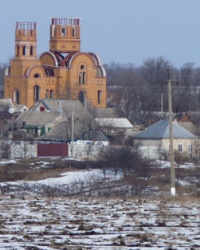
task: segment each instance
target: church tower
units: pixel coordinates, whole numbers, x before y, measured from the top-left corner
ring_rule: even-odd
[[[14,58],[10,62],[10,67],[8,67],[5,73],[4,90],[4,98],[12,98],[12,101],[16,104],[24,104],[28,105],[28,99],[30,99],[28,93],[30,93],[30,85],[28,81],[27,74],[28,69],[33,65],[39,65],[40,63],[37,57],[37,39],[36,22],[16,22],[15,35],[15,54]]]
[[[80,19],[64,18],[52,18],[52,22],[50,26],[50,51],[53,52],[66,53],[75,52],[79,52],[80,50]]]
[[[36,23],[34,22],[18,22],[16,23],[15,38],[15,59],[20,60],[35,60],[36,58],[37,53],[36,46],[37,39],[36,34]]]

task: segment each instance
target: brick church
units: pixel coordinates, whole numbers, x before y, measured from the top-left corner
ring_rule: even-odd
[[[79,100],[84,104],[91,103],[94,107],[98,107],[102,108],[106,107],[106,73],[104,68],[101,63],[100,59],[96,54],[88,52],[81,52],[80,47],[80,19],[52,18],[50,28],[50,36],[49,51],[42,53],[37,59],[37,31],[35,22],[17,22],[15,33],[15,55],[5,73],[4,86],[4,97],[12,99],[13,103],[20,104],[24,104],[29,108],[41,99],[48,98]]]

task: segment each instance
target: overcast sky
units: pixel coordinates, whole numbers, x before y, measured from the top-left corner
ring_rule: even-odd
[[[37,21],[37,53],[39,55],[49,49],[49,26],[51,17],[64,18],[77,17],[81,18],[81,50],[85,52],[93,52],[99,55],[103,63],[119,62],[124,64],[129,63],[139,66],[147,59],[154,57],[156,58],[162,56],[176,67],[180,67],[187,63],[194,63],[194,67],[200,67],[200,0],[55,0],[37,0],[33,1],[27,0],[0,0],[0,38],[0,63],[8,63],[9,59],[14,56],[15,23],[18,21]]]

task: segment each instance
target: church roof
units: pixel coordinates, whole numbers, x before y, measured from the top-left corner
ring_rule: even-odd
[[[166,139],[170,138],[169,133],[169,122],[166,118],[166,120],[162,120],[150,126],[143,131],[134,136],[135,139]],[[175,139],[197,139],[198,137],[192,133],[182,127],[175,122],[172,123],[173,137]]]

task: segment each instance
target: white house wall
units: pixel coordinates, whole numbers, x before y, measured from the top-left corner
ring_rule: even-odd
[[[198,139],[173,139],[173,147],[174,151],[178,151],[178,145],[181,144],[182,146],[182,152],[187,153],[188,153],[188,147],[189,145],[193,145],[193,149],[194,148],[194,144],[200,140]],[[169,147],[170,143],[169,139],[163,139],[162,142],[162,146],[164,150],[169,151]]]
[[[37,156],[37,144],[30,144],[23,143],[19,144],[12,144],[10,149],[11,153],[10,159],[11,157],[11,159],[22,158],[36,158]]]
[[[159,159],[159,155],[158,151],[159,147],[151,146],[141,146],[140,149],[141,152],[143,157],[147,159]]]
[[[69,144],[68,151],[68,157],[72,157],[76,159],[81,159],[89,157],[93,158],[97,158],[99,154],[103,149],[104,147],[109,146],[107,142],[97,144],[85,143],[78,143],[74,142],[72,148],[72,144]],[[38,144],[28,144],[21,142],[23,143],[17,144],[12,144],[10,150],[11,153],[10,156],[11,159],[22,158],[37,158],[38,156]],[[73,150],[73,154],[72,156],[72,152]]]
[[[143,156],[144,157],[152,159],[159,158],[160,156],[160,152],[169,152],[170,139],[163,139],[161,140],[135,140],[133,141],[137,144],[138,143],[140,149]],[[191,153],[194,153],[195,143],[200,143],[200,140],[198,139],[173,139],[173,147],[174,151],[178,151],[178,145],[181,144],[182,146],[182,153],[189,153],[188,151],[188,147],[189,145],[193,145],[193,152]]]
[[[100,152],[102,151],[104,147],[107,147],[103,145],[85,144],[79,144],[73,143],[73,145],[71,144],[69,144],[68,153],[68,157],[77,159],[81,159],[89,157],[93,158],[97,158],[98,157]]]

